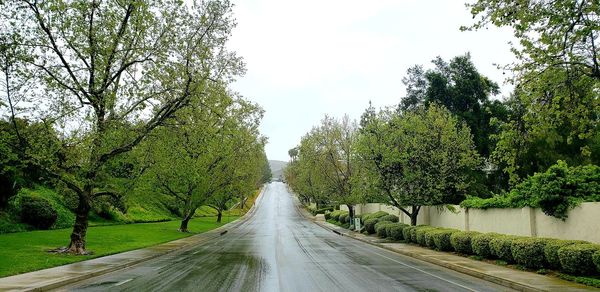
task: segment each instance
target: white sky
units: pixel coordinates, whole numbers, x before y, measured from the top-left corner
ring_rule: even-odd
[[[237,1],[234,10],[238,23],[229,46],[246,60],[248,73],[233,84],[233,88],[247,98],[260,104],[267,111],[260,130],[270,139],[266,149],[269,159],[288,161],[287,151],[298,144],[301,137],[320,121],[325,114],[338,117],[348,113],[353,118],[358,119],[371,100],[376,108],[395,105],[406,92],[401,80],[409,66],[420,64],[430,67],[432,58],[439,55],[446,60],[470,51],[474,62],[481,73],[502,85],[505,76],[493,64],[506,64],[514,60],[507,41],[513,40],[510,30],[492,28],[475,32],[460,32],[459,26],[472,24],[472,18],[462,0],[377,0],[369,1],[339,0],[243,0]],[[502,95],[508,95],[511,87],[504,84]]]

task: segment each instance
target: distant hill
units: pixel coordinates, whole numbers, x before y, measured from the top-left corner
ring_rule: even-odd
[[[269,162],[273,178],[274,179],[283,179],[283,171],[286,166],[287,166],[287,162],[275,160],[269,160]]]

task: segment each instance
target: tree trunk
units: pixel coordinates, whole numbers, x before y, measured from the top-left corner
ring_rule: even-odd
[[[185,232],[185,233],[189,232],[188,229],[188,224],[192,216],[188,214],[182,219],[179,230],[181,232]]]
[[[410,217],[412,226],[416,226],[417,224],[417,219],[420,208],[417,206],[412,206],[412,211]]]
[[[222,211],[218,210],[217,219],[217,223],[221,223],[222,217]]]
[[[79,255],[83,255],[87,254],[86,247],[86,236],[88,225],[88,220],[89,212],[91,208],[90,201],[90,192],[85,193],[80,195],[77,209],[75,211],[76,218],[70,238],[71,240],[66,252],[73,254]]]
[[[354,206],[350,204],[345,205],[348,207],[349,216],[351,221],[350,223],[352,226],[354,218],[355,217],[355,213]]]

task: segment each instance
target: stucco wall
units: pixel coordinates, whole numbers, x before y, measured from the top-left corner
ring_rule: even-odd
[[[423,207],[419,214],[417,223],[435,226],[482,232],[494,232],[515,235],[584,240],[600,244],[600,203],[584,203],[569,212],[569,218],[565,221],[546,215],[539,209],[526,208],[518,209],[464,209],[459,206],[453,206],[453,212],[444,207]],[[381,204],[356,205],[357,214],[371,213],[382,210],[400,217],[400,222],[410,223],[410,218],[402,213],[397,208]],[[344,205],[341,209],[347,210]]]

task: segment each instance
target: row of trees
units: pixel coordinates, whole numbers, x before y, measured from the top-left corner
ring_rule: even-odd
[[[35,172],[47,182],[66,188],[76,196],[75,221],[66,253],[86,254],[85,241],[90,210],[98,199],[105,197],[118,197],[123,185],[114,185],[115,178],[127,181],[152,180],[162,191],[180,199],[184,206],[182,230],[186,230],[186,224],[196,207],[204,200],[222,211],[229,196],[256,186],[266,162],[263,147],[265,142],[256,129],[263,110],[227,91],[227,85],[235,76],[244,73],[244,64],[236,54],[227,50],[226,43],[235,24],[228,1],[43,1],[11,0],[0,2],[0,61],[3,79],[2,85],[3,97],[0,107],[12,130],[5,137],[16,156],[2,159],[2,172],[10,174]],[[20,171],[3,164],[8,160],[22,162]],[[11,189],[18,185],[9,179]]]
[[[501,0],[480,0],[468,5],[476,22],[462,30],[477,30],[490,24],[511,27],[520,43],[513,48],[517,61],[502,68],[515,76],[508,80],[516,86],[514,92],[502,101],[492,98],[500,92],[498,85],[478,72],[468,54],[446,61],[438,57],[432,61],[434,68],[426,69],[420,65],[409,68],[403,82],[406,87],[406,94],[397,106],[379,111],[369,106],[357,126],[346,117],[341,121],[327,118],[303,138],[299,146],[290,151],[294,156],[286,172],[288,181],[294,190],[306,198],[322,203],[349,204],[371,201],[384,202],[399,208],[415,222],[420,206],[461,202],[465,195],[485,197],[503,193],[535,173],[544,171],[561,159],[571,165],[600,164],[600,83],[599,50],[597,46],[600,7],[594,1],[545,1],[525,2]],[[344,147],[331,134],[338,130],[323,130],[331,125],[349,133]],[[334,192],[334,181],[348,182],[345,192]],[[351,170],[346,178],[334,165],[346,162],[344,169]],[[331,143],[337,147],[323,147]]]

